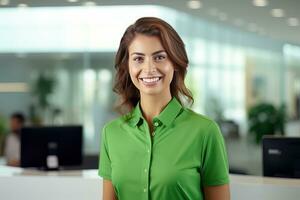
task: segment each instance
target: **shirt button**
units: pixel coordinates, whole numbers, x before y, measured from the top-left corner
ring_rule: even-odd
[[[150,151],[151,150],[147,149],[147,152],[150,153]]]
[[[158,122],[155,122],[154,125],[155,126],[157,127],[159,124]]]
[[[143,191],[146,192],[147,190],[145,187]]]
[[[147,169],[144,169],[144,172],[147,173]]]

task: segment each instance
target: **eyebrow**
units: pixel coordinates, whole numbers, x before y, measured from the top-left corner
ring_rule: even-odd
[[[134,52],[130,54],[132,55],[137,54],[135,55],[140,55],[144,56],[146,54],[138,52]],[[166,51],[164,50],[158,50],[160,51],[153,52],[152,55],[155,55]]]

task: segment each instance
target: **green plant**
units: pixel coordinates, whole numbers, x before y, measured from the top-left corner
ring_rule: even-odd
[[[5,118],[0,115],[0,156],[3,155],[3,150],[6,130],[6,123]]]
[[[38,100],[38,105],[43,109],[47,108],[50,105],[48,96],[53,93],[55,86],[56,82],[55,79],[49,76],[46,76],[42,74],[40,74],[34,84],[33,90],[33,94],[36,95],[36,96]]]
[[[43,123],[45,114],[46,113],[48,108],[51,108],[51,104],[49,101],[49,97],[53,92],[55,88],[56,84],[56,80],[53,77],[44,75],[42,72],[33,83],[32,90],[32,94],[35,99],[35,102],[31,104],[29,110],[31,122],[34,124],[39,125]]]
[[[2,133],[3,135],[5,131],[6,129],[5,123],[6,125],[5,120],[0,114],[0,136]]]
[[[250,133],[255,135],[255,136],[256,143],[259,143],[264,135],[274,135],[277,131],[282,135],[284,135],[285,112],[285,108],[286,107],[282,106],[278,109],[276,109],[276,107],[271,104],[267,103],[261,103],[252,107],[248,110],[249,130]]]

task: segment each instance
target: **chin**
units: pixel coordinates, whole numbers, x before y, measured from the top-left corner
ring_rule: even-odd
[[[156,91],[147,91],[143,90],[145,91],[140,91],[142,94],[147,95],[155,96],[159,95],[163,95],[162,92]]]
[[[144,88],[140,90],[140,93],[145,95],[152,96],[163,96],[169,94],[167,93],[166,93],[164,89],[160,88]]]

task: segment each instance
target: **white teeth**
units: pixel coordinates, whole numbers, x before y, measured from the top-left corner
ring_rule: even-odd
[[[157,78],[142,78],[143,81],[148,83],[157,82],[159,79],[159,77],[155,77]]]

